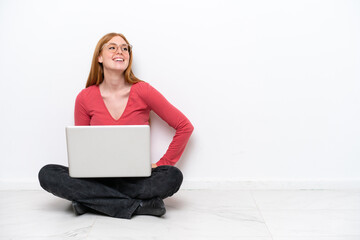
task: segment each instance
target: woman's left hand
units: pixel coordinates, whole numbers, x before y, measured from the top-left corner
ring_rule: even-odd
[[[152,164],[152,168],[154,168],[159,167],[155,164]]]

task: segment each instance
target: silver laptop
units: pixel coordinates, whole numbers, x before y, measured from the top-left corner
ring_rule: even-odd
[[[70,176],[76,178],[103,177],[146,177],[151,175],[150,142],[150,127],[147,125],[123,125],[107,126],[70,126],[66,127],[67,150],[68,154],[69,172]]]

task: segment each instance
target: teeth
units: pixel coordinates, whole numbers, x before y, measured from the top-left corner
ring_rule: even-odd
[[[123,61],[123,59],[115,59],[115,61]]]

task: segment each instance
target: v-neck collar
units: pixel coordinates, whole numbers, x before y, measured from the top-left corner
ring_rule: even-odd
[[[111,114],[107,107],[101,94],[100,88],[101,87],[97,86],[99,96],[103,106],[108,114],[112,120],[117,122],[121,120],[128,107],[132,91],[132,89],[134,85],[133,83],[130,88],[129,94],[126,105],[123,112],[122,113],[118,119],[115,119]]]

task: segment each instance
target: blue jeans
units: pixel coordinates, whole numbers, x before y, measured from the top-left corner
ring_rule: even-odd
[[[145,200],[157,197],[164,198],[171,196],[179,190],[183,179],[183,175],[179,169],[173,166],[162,165],[152,169],[151,177],[103,178],[71,178],[69,175],[68,167],[52,164],[50,164],[43,167],[39,172],[39,181],[42,188],[56,196],[72,201],[75,201],[89,208],[106,215],[114,217],[130,219],[142,200]]]

